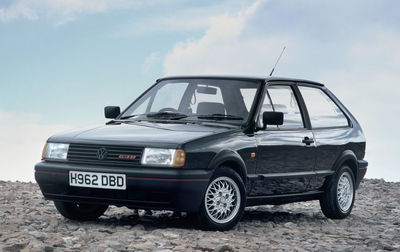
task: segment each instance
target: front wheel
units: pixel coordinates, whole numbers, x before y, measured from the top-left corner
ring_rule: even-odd
[[[203,228],[215,230],[226,230],[230,229],[236,225],[243,215],[246,202],[245,186],[240,176],[233,170],[225,167],[221,167],[216,171],[207,188],[198,215]]]
[[[97,205],[85,204],[66,202],[58,201],[54,201],[55,206],[58,211],[62,215],[66,218],[73,220],[82,221],[95,220],[99,218],[100,216],[104,214],[108,207],[107,205]]]
[[[353,207],[355,196],[355,181],[353,173],[351,169],[347,166],[343,166],[331,179],[328,185],[324,194],[320,200],[321,209],[325,216],[332,219],[341,219],[345,218],[350,214]]]

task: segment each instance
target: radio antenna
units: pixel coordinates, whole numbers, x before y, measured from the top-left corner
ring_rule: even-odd
[[[286,48],[286,46],[284,46],[278,58],[277,59],[277,60],[269,76],[273,76],[272,75],[278,63],[281,58],[281,57],[283,54]]]

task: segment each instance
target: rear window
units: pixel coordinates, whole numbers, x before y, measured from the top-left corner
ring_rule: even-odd
[[[318,88],[307,87],[303,86],[299,86],[300,91],[304,99],[310,117],[312,128],[337,127],[343,127],[348,126],[348,121],[346,117],[338,106],[334,102],[325,92]]]

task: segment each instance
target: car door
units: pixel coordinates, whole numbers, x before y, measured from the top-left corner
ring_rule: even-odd
[[[306,105],[315,140],[316,148],[316,157],[315,176],[310,182],[310,189],[316,190],[320,189],[328,176],[334,174],[333,168],[336,161],[345,149],[346,145],[351,145],[350,139],[352,139],[351,132],[350,121],[342,110],[328,94],[328,92],[322,87],[311,86],[304,83],[299,83],[298,86],[300,93]]]
[[[283,125],[277,126],[272,126],[268,125],[265,130],[258,130],[255,134],[257,145],[257,164],[256,166],[257,178],[252,189],[252,195],[263,195],[282,194],[297,193],[306,191],[310,180],[314,173],[315,155],[315,145],[313,141],[313,134],[302,118],[306,118],[299,104],[304,104],[302,100],[299,100],[297,86],[293,83],[274,82],[267,84],[263,102],[259,111],[259,118],[261,118],[264,111],[284,112],[284,120]],[[262,127],[262,121],[258,120],[258,124]]]

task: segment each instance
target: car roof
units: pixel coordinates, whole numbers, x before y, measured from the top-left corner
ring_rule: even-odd
[[[282,81],[297,82],[301,82],[314,85],[320,86],[324,86],[324,84],[317,82],[303,79],[291,78],[284,77],[264,76],[251,76],[229,75],[183,75],[181,76],[168,76],[158,79],[157,81],[176,79],[225,79],[240,80],[244,80],[269,81]]]

